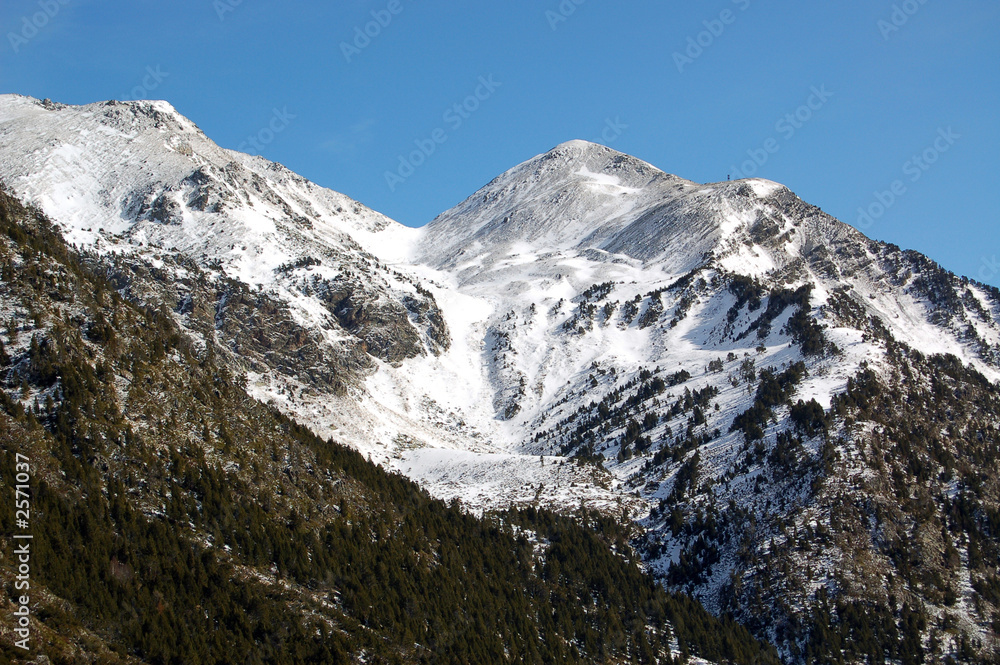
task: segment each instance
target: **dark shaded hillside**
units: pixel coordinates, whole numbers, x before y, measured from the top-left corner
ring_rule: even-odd
[[[781,375],[761,371],[754,405],[734,420],[733,429],[744,432],[739,469],[717,480],[699,476],[696,455],[677,475],[675,490],[650,519],[684,549],[664,575],[666,585],[695,592],[723,560],[734,570],[718,595],[719,606],[800,663],[995,663],[1000,654],[1000,479],[995,472],[1000,461],[1000,393],[995,385],[953,356],[925,356],[875,328],[884,347],[890,369],[886,377],[867,367],[849,381],[845,392],[835,396],[829,412],[814,402],[793,401],[791,392],[778,389],[788,375],[800,370],[794,365]],[[713,486],[739,482],[752,475],[749,504],[767,507],[756,514],[713,502]],[[666,546],[647,534],[638,547],[654,559]]]
[[[69,250],[47,220],[0,191],[0,378],[0,487],[10,497],[15,452],[32,459],[32,651],[59,663],[442,663],[669,662],[669,644],[676,639],[681,651],[719,662],[777,662],[772,652],[731,621],[715,619],[690,599],[665,593],[627,557],[627,534],[606,518],[582,516],[591,529],[543,511],[510,512],[480,520],[433,499],[408,480],[382,471],[348,448],[323,440],[247,396],[241,381],[217,361],[213,346],[199,346],[177,328],[168,311],[131,304],[93,269],[94,261]],[[6,594],[0,610],[0,663],[28,660],[12,643],[12,560],[1,558]],[[0,502],[0,528],[6,536],[15,530],[12,501]]]

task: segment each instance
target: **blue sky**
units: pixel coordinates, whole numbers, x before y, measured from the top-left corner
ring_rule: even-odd
[[[992,0],[848,0],[836,3],[783,0],[715,0],[704,2],[565,0],[444,2],[436,0],[342,0],[337,2],[240,0],[5,0],[0,7],[0,90],[75,104],[136,97],[167,99],[222,146],[259,153],[409,225],[422,225],[510,167],[571,138],[595,139],[688,179],[705,182],[752,174],[784,183],[806,200],[878,238],[921,251],[959,273],[1000,286],[1000,113],[1000,4]]]

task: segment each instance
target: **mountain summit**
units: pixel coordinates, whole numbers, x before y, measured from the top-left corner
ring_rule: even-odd
[[[504,173],[456,207],[440,215],[428,225],[421,247],[421,258],[436,266],[453,268],[473,259],[489,264],[514,248],[530,245],[554,252],[591,249],[643,260],[658,258],[680,269],[689,269],[717,244],[730,226],[750,209],[750,200],[769,196],[785,188],[762,179],[702,186],[666,173],[641,160],[600,145],[578,140],[567,142]]]

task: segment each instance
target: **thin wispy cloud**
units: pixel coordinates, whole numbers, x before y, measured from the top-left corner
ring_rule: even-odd
[[[373,139],[372,129],[377,125],[377,120],[373,118],[364,118],[348,126],[346,130],[336,134],[319,145],[322,150],[344,157],[350,157],[356,155],[359,148]]]

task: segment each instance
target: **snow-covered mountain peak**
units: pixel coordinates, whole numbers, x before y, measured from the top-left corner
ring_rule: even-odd
[[[438,267],[458,270],[459,279],[478,278],[484,269],[507,261],[512,255],[604,251],[608,260],[654,261],[673,271],[687,271],[701,264],[709,253],[720,254],[720,245],[737,230],[751,225],[773,205],[773,199],[791,195],[786,188],[770,181],[755,179],[702,185],[667,173],[639,159],[598,144],[577,140],[562,144],[505,172],[459,205],[429,223],[417,253],[422,261]]]
[[[117,101],[113,100],[80,106],[75,106],[54,102],[48,99],[40,100],[17,94],[0,95],[0,123],[28,116],[37,122],[45,123],[57,118],[65,119],[69,115],[79,114],[84,117],[94,118],[105,127],[133,135],[151,129],[174,132],[202,134],[195,124],[182,115],[166,100]]]
[[[659,177],[677,178],[644,161],[601,144],[576,139],[565,142],[509,171],[505,175],[521,170],[536,168],[541,172],[568,171],[572,172],[578,170],[576,167],[584,167],[590,171],[615,173],[632,185],[640,184]]]
[[[85,246],[109,246],[119,242],[174,248],[229,266],[252,282],[266,283],[273,268],[299,258],[306,245],[320,240],[326,245],[358,247],[359,241],[367,249],[371,235],[398,225],[341,194],[319,187],[274,162],[221,148],[203,134],[197,126],[164,101],[103,102],[81,106],[69,106],[16,95],[0,96],[0,167],[7,183],[58,221],[70,241]]]

